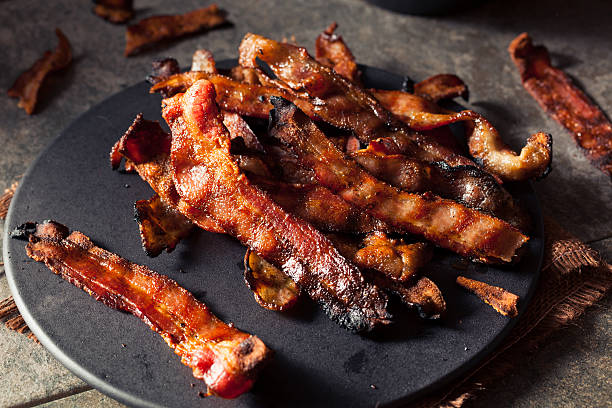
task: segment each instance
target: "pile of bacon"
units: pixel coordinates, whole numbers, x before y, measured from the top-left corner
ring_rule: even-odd
[[[247,33],[239,48],[240,65],[220,73],[209,50],[196,51],[190,71],[181,72],[173,58],[155,62],[149,81],[163,97],[162,114],[172,133],[165,132],[159,124],[139,116],[111,151],[111,165],[117,170],[124,158],[127,171],[136,171],[157,193],[151,199],[138,201],[135,207],[145,250],[152,256],[171,249],[196,226],[205,230],[232,235],[248,248],[245,258],[245,280],[262,306],[279,311],[293,306],[302,292],[319,303],[331,318],[352,331],[368,331],[391,322],[387,294],[397,295],[407,306],[416,307],[422,317],[436,318],[445,312],[445,301],[436,284],[419,271],[432,258],[432,243],[477,262],[497,264],[515,262],[528,239],[529,217],[503,186],[504,181],[519,181],[546,176],[550,168],[552,138],[543,132],[532,135],[519,156],[507,147],[489,121],[473,111],[449,112],[436,102],[468,93],[460,78],[441,74],[414,85],[414,93],[396,90],[364,89],[354,57],[332,24],[316,41],[316,60],[300,47]],[[464,121],[471,159],[465,155],[447,125]],[[484,291],[499,298],[507,291]]]

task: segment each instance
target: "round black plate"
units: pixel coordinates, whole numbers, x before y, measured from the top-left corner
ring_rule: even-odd
[[[148,94],[148,85],[143,82],[114,95],[75,120],[40,156],[26,174],[13,200],[5,226],[4,258],[7,277],[16,302],[28,325],[44,346],[72,372],[102,392],[131,406],[201,407],[374,406],[378,403],[400,403],[434,389],[464,373],[495,347],[516,321],[501,316],[474,296],[457,287],[454,280],[459,273],[506,288],[521,297],[520,311],[524,310],[537,281],[543,249],[541,214],[537,198],[529,185],[516,186],[514,194],[524,201],[534,220],[535,229],[522,262],[512,267],[498,268],[473,265],[466,270],[456,269],[457,256],[440,250],[425,272],[441,287],[448,304],[448,314],[442,321],[422,321],[408,314],[391,330],[382,334],[363,336],[350,333],[331,321],[313,304],[307,301],[288,313],[266,311],[256,304],[242,277],[243,247],[231,237],[199,231],[180,245],[174,252],[151,259],[141,249],[137,224],[133,221],[133,204],[136,200],[151,197],[152,191],[137,175],[112,172],[109,166],[109,149],[130,125],[136,113],[143,112],[146,118],[160,120],[160,96]],[[265,369],[252,391],[235,400],[222,400],[213,396],[202,400],[197,393],[206,386],[192,377],[191,372],[162,340],[136,317],[110,309],[25,256],[24,242],[10,239],[7,232],[25,221],[54,219],[89,236],[100,246],[170,277],[193,293],[225,321],[233,321],[238,328],[256,334],[276,352],[273,362]],[[377,69],[363,67],[367,86],[385,88],[399,88],[403,78]],[[231,66],[236,61],[224,61]]]

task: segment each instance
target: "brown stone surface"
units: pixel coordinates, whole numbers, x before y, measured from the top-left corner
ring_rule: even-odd
[[[446,17],[413,17],[390,13],[357,0],[312,0],[307,2],[262,0],[252,2],[218,1],[219,5],[229,11],[234,26],[173,42],[128,59],[123,57],[124,27],[109,24],[90,13],[91,4],[60,0],[49,2],[25,0],[1,3],[0,48],[3,52],[0,64],[0,192],[22,174],[49,142],[77,116],[119,90],[145,78],[152,58],[174,56],[187,68],[192,52],[199,47],[210,48],[218,59],[235,57],[240,38],[249,30],[278,39],[295,37],[297,42],[313,48],[316,35],[334,19],[359,62],[420,79],[439,73],[455,73],[470,85],[470,103],[463,104],[486,115],[512,147],[520,147],[531,133],[542,130],[554,134],[554,169],[549,178],[535,184],[546,212],[579,238],[593,243],[610,260],[612,256],[612,231],[612,184],[600,171],[591,166],[562,127],[544,113],[522,87],[505,47],[519,32],[528,31],[537,43],[544,43],[552,53],[554,63],[579,80],[579,84],[608,113],[612,112],[612,26],[607,19],[612,13],[612,3],[605,0],[580,2],[547,0],[541,1],[487,2],[479,8]],[[593,309],[577,324],[553,336],[537,355],[528,358],[488,397],[476,400],[473,406],[611,406],[611,315],[609,302]],[[108,406],[108,399],[93,391],[58,400],[87,386],[62,368],[43,348],[1,326],[0,331],[0,368],[4,371],[0,383],[0,406],[57,400],[54,406]],[[6,93],[16,77],[46,50],[55,46],[54,27],[60,27],[72,42],[74,61],[71,69],[51,76],[44,85],[36,114],[28,117]],[[201,1],[193,0],[172,3],[154,0],[136,4],[136,19],[159,13],[183,12],[202,6]],[[0,298],[7,295],[6,278],[0,272]],[[118,124],[117,134],[126,126]]]

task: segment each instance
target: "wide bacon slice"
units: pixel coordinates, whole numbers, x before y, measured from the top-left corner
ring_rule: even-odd
[[[612,124],[601,109],[562,71],[552,66],[548,50],[543,46],[534,46],[531,39],[527,33],[522,33],[511,42],[508,51],[519,71],[523,85],[541,107],[570,132],[575,141],[592,163],[612,179]]]
[[[431,194],[420,195],[403,192],[373,177],[354,162],[346,159],[341,151],[336,148],[306,115],[290,102],[279,98],[271,98],[275,108],[271,113],[270,134],[290,146],[303,164],[313,169],[320,184],[329,188],[344,199],[398,230],[423,236],[438,245],[478,261],[490,263],[512,261],[518,250],[529,238],[505,222],[452,201],[440,198]]]
[[[271,352],[260,339],[226,324],[213,315],[210,310],[174,281],[143,266],[135,264],[94,245],[88,237],[77,231],[68,234],[68,228],[51,220],[38,225],[29,223],[19,227],[18,236],[30,238],[26,248],[28,256],[37,261],[43,262],[54,272],[87,292],[95,298],[110,307],[126,311],[138,317],[163,337],[166,342],[180,356],[182,363],[192,368],[194,377],[205,381],[211,393],[224,398],[234,398],[250,389],[259,370],[271,356]]]
[[[331,318],[348,328],[356,331],[370,330],[381,324],[387,324],[389,316],[386,310],[387,297],[374,286],[366,282],[358,269],[339,254],[330,241],[310,225],[286,212],[258,188],[251,184],[238,167],[230,153],[230,140],[215,103],[215,91],[213,83],[203,80],[195,83],[184,93],[163,101],[163,116],[172,130],[171,162],[176,190],[184,201],[193,207],[213,217],[224,230],[237,238],[267,260],[280,267],[312,298],[320,303]]]

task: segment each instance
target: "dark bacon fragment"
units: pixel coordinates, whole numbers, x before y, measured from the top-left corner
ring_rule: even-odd
[[[168,252],[172,252],[180,240],[188,236],[194,228],[193,223],[174,208],[163,202],[156,193],[150,199],[137,201],[134,206],[134,216],[139,226],[140,234],[144,250],[147,255],[153,257],[158,256],[164,249]]]
[[[209,30],[227,23],[226,12],[218,8],[217,4],[213,4],[209,6],[180,15],[164,15],[154,16],[144,19],[133,25],[128,26],[126,32],[126,39],[125,56],[131,56],[152,45],[161,41],[172,39],[204,30]]]
[[[414,283],[408,283],[392,281],[376,274],[369,274],[368,277],[371,281],[380,287],[391,292],[398,296],[402,303],[410,307],[416,308],[421,318],[428,319],[439,319],[446,311],[446,303],[442,293],[436,284],[427,277],[421,277]]]
[[[47,75],[51,72],[66,68],[72,60],[72,54],[69,41],[60,29],[56,28],[55,32],[58,38],[58,45],[54,51],[46,51],[41,58],[34,63],[30,68],[19,76],[7,93],[10,97],[19,98],[18,106],[22,108],[30,115],[34,112],[37,101],[38,92]]]
[[[466,84],[461,79],[455,75],[449,74],[438,74],[419,82],[414,85],[414,93],[418,96],[426,98],[434,102],[446,99],[451,99],[460,96],[465,100],[467,100],[469,95],[469,91]]]
[[[521,75],[521,80],[525,88],[540,105],[548,113],[570,132],[575,141],[592,163],[612,179],[612,124],[601,109],[583,92],[576,85],[566,73],[552,66],[548,50],[543,46],[534,46],[531,39],[527,33],[522,33],[512,41],[508,50]]]
[[[331,68],[338,74],[355,83],[359,83],[360,71],[359,71],[353,55],[341,36],[336,35],[334,32],[338,26],[336,22],[332,22],[326,30],[317,37],[315,45],[316,49],[316,58],[319,63]]]
[[[174,281],[143,266],[135,264],[94,245],[88,237],[76,230],[68,235],[68,228],[52,221],[41,224],[24,223],[18,235],[30,237],[26,248],[27,255],[36,261],[43,262],[55,273],[84,290],[107,306],[134,314],[162,336],[167,343],[181,358],[182,363],[192,368],[194,377],[205,381],[211,393],[224,398],[234,398],[249,390],[253,384],[259,371],[270,358],[272,353],[260,339],[226,324],[213,315],[207,307]]]
[[[366,282],[358,269],[339,254],[328,239],[310,225],[286,212],[259,189],[251,184],[235,163],[230,152],[230,140],[215,103],[215,91],[213,83],[203,80],[195,83],[184,93],[163,101],[163,116],[172,130],[171,166],[176,189],[180,197],[188,204],[214,218],[225,231],[238,239],[268,261],[283,269],[309,296],[321,304],[329,316],[345,327],[357,331],[370,330],[379,325],[389,323],[385,295],[374,286]]]
[[[517,304],[519,297],[516,295],[502,288],[490,285],[483,282],[466,278],[462,276],[458,276],[456,280],[457,284],[469,290],[478,296],[483,301],[488,304],[501,314],[510,317],[515,317],[518,315]]]
[[[288,101],[280,98],[272,98],[275,109],[271,111],[269,133],[290,147],[299,158],[302,164],[313,169],[319,183],[349,202],[398,230],[423,236],[438,245],[478,261],[490,263],[509,262],[514,259],[518,249],[528,240],[526,236],[505,222],[452,201],[440,198],[431,194],[418,195],[401,191],[373,177],[354,162],[346,159],[343,153],[334,146],[307,116]]]
[[[267,309],[277,311],[285,311],[292,307],[297,301],[300,295],[300,290],[293,280],[280,270],[251,250],[247,249],[244,260],[245,269],[244,278],[247,285],[253,292],[255,299],[259,305]]]
[[[112,23],[119,24],[129,21],[134,16],[133,0],[94,0],[95,5],[93,9],[94,14]]]
[[[146,77],[147,82],[151,83],[153,85],[164,80],[168,77],[172,75],[180,73],[180,68],[177,60],[173,58],[165,58],[161,59],[155,60],[152,63],[152,67],[151,74]],[[167,97],[163,92],[162,90],[162,96]]]

